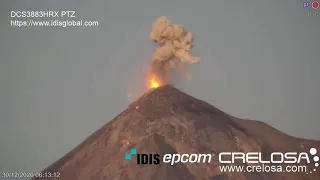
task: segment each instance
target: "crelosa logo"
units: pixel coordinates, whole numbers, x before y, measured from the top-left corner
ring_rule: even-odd
[[[133,156],[136,156],[136,164],[153,164],[157,165],[161,163],[167,163],[171,165],[173,165],[177,163],[210,163],[213,155],[211,154],[165,154],[162,156],[159,154],[138,154],[135,148],[131,148],[129,153],[125,154],[125,159],[127,160],[131,160]]]
[[[236,160],[241,160],[243,164],[244,163],[251,163],[272,164],[277,164],[281,163],[290,164],[298,164],[302,162],[310,163],[314,164],[314,169],[309,173],[313,173],[311,172],[316,170],[319,166],[319,156],[317,156],[317,149],[313,147],[314,148],[310,148],[309,152],[285,152],[287,153],[279,152],[274,152],[270,154],[270,160],[265,160],[262,158],[263,156],[261,152],[250,152],[246,153],[240,152],[221,152],[219,155],[219,162],[225,164],[231,164],[235,163]]]

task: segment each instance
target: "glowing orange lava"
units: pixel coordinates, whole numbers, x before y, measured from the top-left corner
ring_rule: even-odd
[[[149,89],[152,89],[160,87],[162,84],[163,86],[163,83],[159,77],[158,79],[156,75],[151,75],[151,77],[148,83]]]
[[[125,139],[121,141],[123,143],[121,144],[126,144],[126,145],[130,144],[130,141],[127,139]]]

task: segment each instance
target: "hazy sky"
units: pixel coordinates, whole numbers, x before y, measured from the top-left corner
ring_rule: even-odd
[[[307,12],[297,0],[230,0],[226,1],[206,0],[137,0],[133,1],[115,0],[58,0],[54,1],[44,0],[1,0],[0,5],[1,24],[0,35],[0,171],[39,171],[54,162],[127,107],[129,103],[127,99],[128,84],[141,85],[137,82],[141,69],[149,60],[155,46],[148,37],[153,21],[164,14],[175,23],[182,24],[194,34],[196,46],[192,54],[201,58],[200,64],[189,66],[192,77],[191,82],[180,82],[177,87],[197,98],[201,99],[234,116],[264,121],[284,132],[294,136],[320,140],[320,121],[318,113],[320,109],[320,54],[320,15],[310,17]],[[42,8],[57,10],[76,10],[76,20],[99,20],[99,26],[82,28],[78,27],[46,27],[26,28],[10,27],[10,10],[38,10]],[[131,79],[136,79],[134,84]]]

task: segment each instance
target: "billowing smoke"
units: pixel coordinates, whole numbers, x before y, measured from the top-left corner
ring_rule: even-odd
[[[190,55],[193,44],[193,37],[191,33],[186,31],[183,25],[173,24],[164,15],[155,21],[152,26],[152,31],[150,34],[150,39],[158,43],[159,47],[156,50],[152,56],[152,66],[153,70],[161,73],[166,76],[170,76],[172,69],[178,70],[182,74],[189,78],[190,78],[189,74],[187,70],[180,62],[184,62],[190,64],[194,64],[199,63],[199,58]]]
[[[159,46],[155,51],[152,56],[151,66],[147,66],[140,70],[142,77],[137,78],[139,80],[131,79],[128,84],[128,100],[133,101],[140,97],[148,90],[157,88],[166,84],[175,84],[182,80],[179,76],[173,76],[176,72],[183,76],[189,80],[190,76],[186,66],[183,65],[187,64],[194,64],[199,63],[199,58],[191,56],[191,50],[193,46],[193,37],[191,33],[186,31],[183,25],[172,24],[166,17],[162,16],[155,21],[152,26],[152,31],[150,34],[150,39],[157,43]],[[141,79],[145,79],[144,86],[135,86],[139,81]]]

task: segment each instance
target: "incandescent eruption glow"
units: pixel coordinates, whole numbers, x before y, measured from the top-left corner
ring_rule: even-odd
[[[151,74],[149,79],[148,77],[148,89],[154,89],[159,87],[163,85],[164,84],[162,80],[158,77],[156,75],[152,74],[152,76]]]
[[[151,88],[158,88],[160,86],[158,82],[156,80],[154,76],[151,81]]]
[[[143,75],[144,76],[141,84],[140,83],[136,81],[131,85],[127,88],[130,88],[129,92],[127,95],[128,100],[131,102],[135,101],[144,95],[144,94],[150,90],[152,90],[160,87],[168,83],[164,77],[159,73],[155,72],[151,70],[147,70]],[[138,85],[139,85],[139,88],[136,90],[131,91],[133,90],[131,88]],[[141,107],[139,106],[134,107],[138,110]]]

